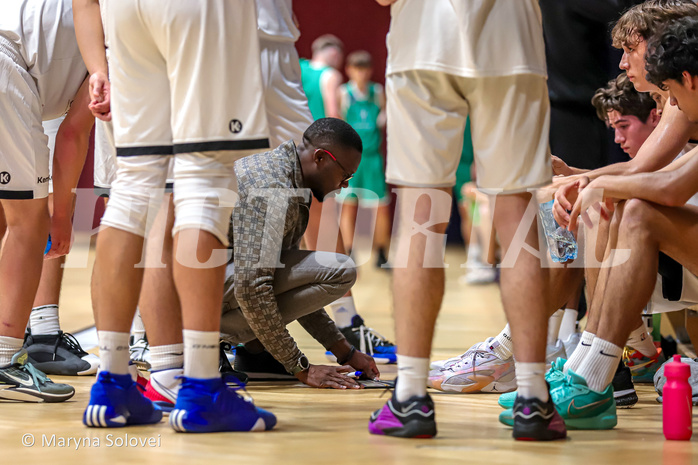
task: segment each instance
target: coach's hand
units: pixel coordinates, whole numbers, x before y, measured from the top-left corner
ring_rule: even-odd
[[[371,379],[375,380],[380,377],[380,373],[377,367],[374,359],[370,356],[356,349],[353,356],[348,362],[348,364],[357,371],[361,371],[363,373],[361,377],[363,379]]]
[[[363,387],[353,379],[348,377],[343,373],[348,373],[354,371],[351,366],[339,366],[339,367],[320,365],[311,365],[308,369],[300,372],[295,375],[300,381],[312,387],[321,388],[346,389],[359,389]]]

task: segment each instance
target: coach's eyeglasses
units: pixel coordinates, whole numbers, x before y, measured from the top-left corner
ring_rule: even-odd
[[[342,184],[352,179],[354,175],[349,173],[336,158],[332,153],[325,149],[319,148],[317,148],[314,153],[316,156],[317,152],[323,152],[329,155],[332,160],[341,168],[344,173],[345,176],[342,182]]]

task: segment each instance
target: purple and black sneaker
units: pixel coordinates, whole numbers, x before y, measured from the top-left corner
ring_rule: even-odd
[[[546,441],[562,439],[566,438],[567,433],[564,421],[556,409],[551,396],[547,402],[542,402],[537,398],[525,399],[517,395],[513,409],[513,436],[516,440],[539,441]]]
[[[373,434],[407,438],[430,438],[435,436],[437,432],[435,420],[434,403],[428,394],[422,397],[414,396],[403,402],[398,402],[394,393],[392,397],[383,407],[372,414],[369,423],[369,432]]]

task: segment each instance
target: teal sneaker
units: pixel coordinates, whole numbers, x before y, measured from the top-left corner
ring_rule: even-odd
[[[570,370],[561,385],[551,391],[551,395],[557,410],[562,417],[568,429],[595,430],[611,429],[617,425],[616,407],[611,383],[603,392],[593,391],[587,387],[586,380]],[[512,408],[500,413],[499,419],[501,423],[510,426],[514,425],[514,416]]]
[[[551,391],[561,385],[565,377],[563,370],[565,364],[567,360],[559,356],[552,364],[551,367],[545,375],[546,380],[550,386]],[[512,409],[514,405],[517,394],[517,390],[500,395],[498,399],[498,404],[505,409]]]

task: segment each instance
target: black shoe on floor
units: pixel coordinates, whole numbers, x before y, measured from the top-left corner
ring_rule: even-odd
[[[621,360],[618,366],[612,382],[613,386],[615,403],[617,408],[630,408],[638,402],[638,398],[632,379],[631,371]]]
[[[34,367],[47,374],[54,375],[74,376],[79,375],[91,375],[97,372],[99,365],[99,358],[84,351],[73,335],[60,331],[56,334],[36,335],[29,332],[25,335],[24,347],[29,355],[29,360]]]
[[[250,353],[244,346],[237,346],[235,350],[234,368],[238,371],[243,372],[252,380],[263,381],[279,381],[296,380],[295,376],[288,373],[280,362],[278,362],[268,351],[263,351],[257,354]]]
[[[382,266],[387,264],[388,260],[385,254],[385,250],[383,248],[379,248],[377,251],[376,267],[380,269],[384,269],[389,270],[389,268],[382,268]]]
[[[231,365],[226,354],[226,352],[230,351],[232,347],[230,343],[221,340],[220,343],[219,368],[219,372],[225,377],[230,376],[236,378],[239,383],[237,384],[246,384],[248,381],[248,377],[246,373],[235,370]]]

